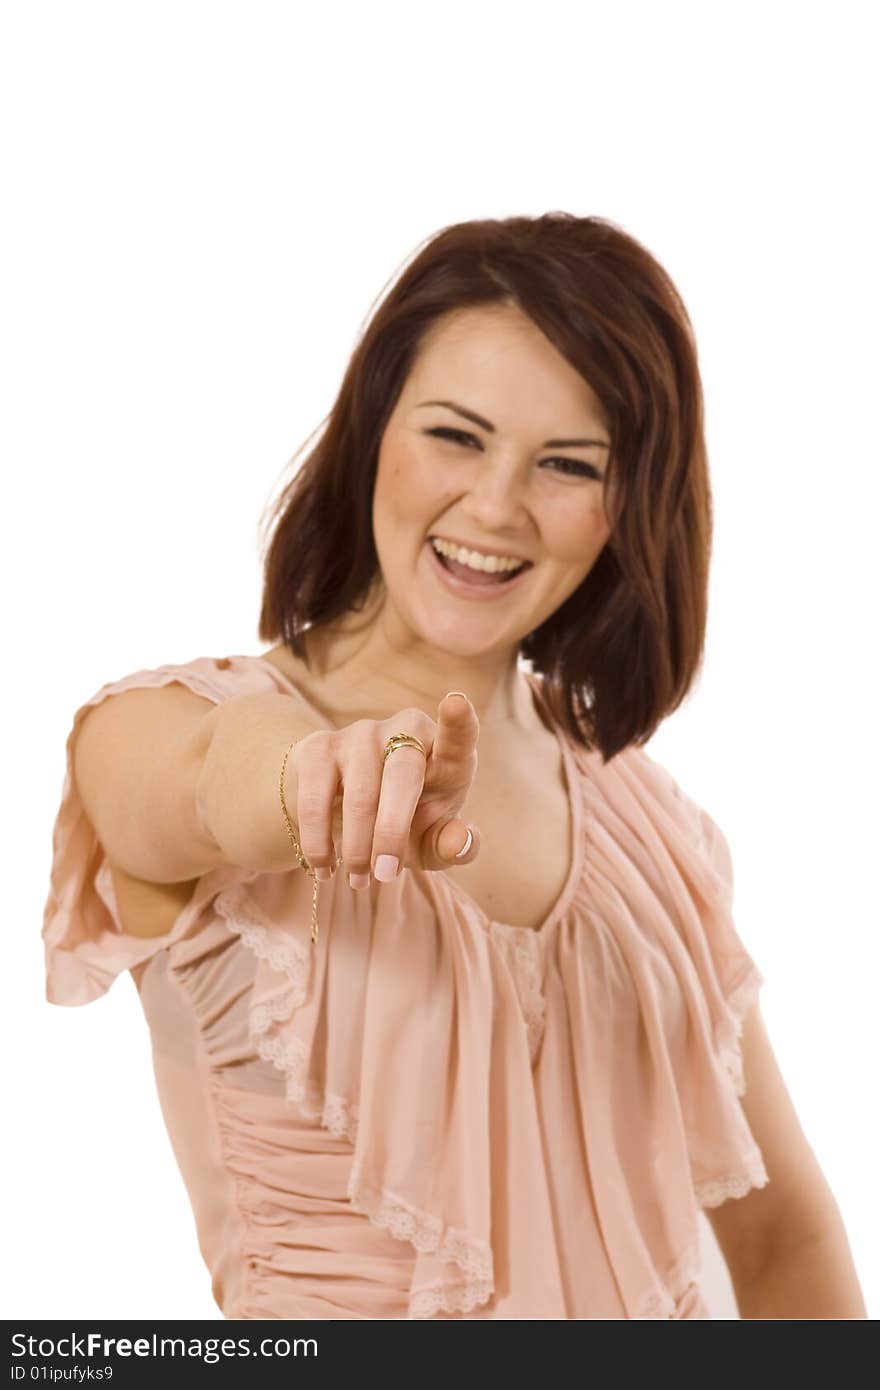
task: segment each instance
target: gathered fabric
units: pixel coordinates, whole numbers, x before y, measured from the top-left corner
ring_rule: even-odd
[[[280,692],[309,704],[277,667],[260,657],[236,656],[142,670],[101,688],[74,715],[43,928],[48,1001],[73,1006],[99,998],[122,971],[131,971],[149,1027],[158,1093],[218,1306],[227,1317],[706,1318],[700,1287],[698,1211],[763,1186],[769,1179],[743,1110],[742,1022],[764,979],[733,924],[733,868],[728,843],[716,823],[644,749],[628,748],[604,764],[557,728],[572,812],[572,868],[554,908],[537,931],[491,920],[450,873],[404,869],[395,881],[353,891],[342,873],[321,884],[319,941],[310,941],[312,881],[300,868],[260,875],[228,866],[201,877],[170,930],[151,939],[128,935],[119,917],[109,866],[75,789],[70,749],[86,709],[122,689],[179,682],[213,702],[241,693]],[[539,676],[528,672],[537,707],[551,718]]]

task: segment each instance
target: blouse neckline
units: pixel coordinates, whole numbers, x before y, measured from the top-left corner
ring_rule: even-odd
[[[521,926],[490,917],[468,891],[444,870],[433,871],[454,895],[475,913],[484,925],[538,938],[548,932],[563,916],[576,892],[582,875],[584,847],[582,798],[578,768],[567,737],[554,720],[538,676],[526,670],[525,675],[530,687],[537,712],[556,740],[562,758],[569,809],[571,838],[569,871],[565,882],[554,904],[542,922],[536,927]],[[323,721],[326,717],[277,664],[260,654],[246,656],[241,659],[255,662],[274,673],[283,685]]]

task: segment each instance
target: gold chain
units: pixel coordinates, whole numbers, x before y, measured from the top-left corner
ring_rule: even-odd
[[[313,892],[311,914],[311,940],[314,945],[318,939],[318,902],[319,882],[313,869],[304,856],[286,807],[284,795],[284,778],[288,756],[298,740],[294,739],[290,744],[285,752],[281,768],[279,789],[282,811],[290,840],[300,866],[313,877]],[[336,861],[338,866],[343,863],[343,859],[340,855]]]

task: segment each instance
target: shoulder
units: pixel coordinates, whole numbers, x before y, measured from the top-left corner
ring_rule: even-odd
[[[732,880],[732,863],[728,841],[718,822],[702,799],[686,788],[670,769],[643,748],[633,745],[621,752],[607,764],[605,786],[616,789],[621,803],[631,805],[632,817],[650,828],[651,833],[660,837],[667,846],[701,862],[723,881]]]

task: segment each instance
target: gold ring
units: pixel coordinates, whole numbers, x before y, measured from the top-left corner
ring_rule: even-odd
[[[416,737],[410,734],[401,732],[391,736],[386,743],[383,758],[383,765],[389,754],[399,748],[409,746],[417,748],[427,760],[427,752],[422,742]]]

